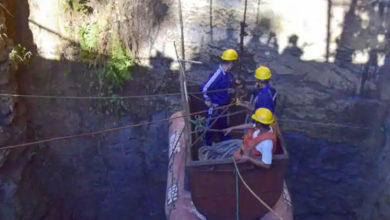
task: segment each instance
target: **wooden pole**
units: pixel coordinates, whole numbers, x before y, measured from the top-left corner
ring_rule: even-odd
[[[191,130],[189,112],[190,114],[189,103],[188,94],[186,82],[185,69],[179,57],[176,45],[174,41],[174,45],[176,56],[177,61],[179,64],[180,75],[179,75],[181,94],[183,108],[183,112],[185,124],[185,135],[184,135],[186,146],[186,163],[190,162],[191,160],[191,151],[190,147],[192,142],[191,139]]]
[[[182,9],[181,0],[178,0],[179,14],[180,25],[181,33],[181,51],[182,59],[185,60],[185,54],[184,37],[184,29],[183,20]]]
[[[210,6],[209,10],[210,18],[210,39],[212,43],[213,41],[213,15],[212,11],[213,5],[213,0],[210,0]]]
[[[259,16],[260,2],[262,0],[258,0],[257,6],[256,17],[256,27],[259,23]]]
[[[326,62],[329,62],[330,50],[331,31],[331,16],[332,4],[332,0],[328,0],[327,17],[327,30],[326,47]]]
[[[241,25],[240,42],[240,56],[242,56],[244,49],[244,37],[248,34],[245,31],[246,26],[247,28],[246,20],[247,4],[247,0],[245,0],[244,13],[243,18],[243,22],[242,20]]]

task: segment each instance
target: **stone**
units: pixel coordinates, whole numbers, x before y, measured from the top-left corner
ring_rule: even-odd
[[[7,159],[8,154],[9,156],[9,151],[5,150],[1,150],[0,153],[0,168],[1,168]]]
[[[0,70],[0,85],[4,85],[8,84],[10,80],[9,71],[5,70]],[[1,67],[0,69],[2,69]]]

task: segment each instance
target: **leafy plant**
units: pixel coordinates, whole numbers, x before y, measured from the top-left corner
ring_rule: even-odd
[[[91,7],[86,5],[87,1],[85,0],[65,0],[65,2],[64,7],[65,11],[69,11],[69,10],[73,11],[82,12],[83,14],[87,14],[91,12],[92,10],[92,8]]]
[[[99,84],[104,87],[106,83],[114,87],[119,86],[125,81],[131,79],[130,69],[133,65],[133,62],[130,51],[123,47],[118,35],[118,33],[114,32],[109,39],[109,44],[107,45],[100,39],[105,39],[102,34],[105,24],[95,22],[93,23],[87,23],[80,28],[78,32],[80,36],[81,58],[88,62],[90,66],[96,68],[96,72],[99,80]],[[102,69],[99,69],[99,63],[102,63]]]
[[[132,60],[131,58],[130,51],[126,49],[123,47],[121,42],[117,33],[115,33],[112,38],[111,43],[110,54],[109,58],[107,62],[108,65],[106,74],[108,79],[110,80],[112,84],[117,86],[118,85],[122,84],[124,81],[132,79],[130,71],[130,68],[134,65]]]
[[[80,36],[80,44],[82,51],[88,52],[81,55],[86,56],[95,49],[99,40],[100,30],[99,24],[96,22],[92,23],[87,23],[80,28],[78,32]]]
[[[31,51],[27,51],[27,49],[23,46],[20,44],[19,44],[14,48],[13,48],[9,55],[9,57],[11,64],[16,66],[20,64],[26,65],[30,62],[32,55],[33,55]]]

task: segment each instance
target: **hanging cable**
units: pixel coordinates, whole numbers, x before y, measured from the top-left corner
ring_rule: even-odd
[[[188,114],[190,115],[184,115],[170,118],[166,118],[158,120],[147,122],[128,125],[123,126],[114,128],[107,129],[96,131],[79,134],[73,135],[64,136],[51,138],[42,140],[25,143],[1,147],[0,150],[12,149],[17,148],[40,144],[64,140],[76,138],[101,134],[120,130],[131,128],[142,126],[155,124],[163,122],[172,120],[178,118],[188,117],[191,116],[208,112],[208,110],[204,110],[202,111],[195,112]],[[226,105],[224,106],[216,107],[216,109],[221,109],[228,108],[232,105]]]
[[[118,96],[67,96],[49,95],[45,95],[23,94],[16,94],[4,93],[0,93],[0,97],[11,97],[32,98],[53,99],[77,99],[82,100],[91,99],[125,99],[146,98],[158,97],[173,96],[177,96],[182,94],[180,93],[174,93],[156,94],[140,95]],[[209,93],[216,93],[220,92],[227,91],[227,89],[220,89],[216,90],[211,90],[207,92]],[[193,93],[189,93],[189,95],[199,95],[204,93],[202,92],[191,92]]]

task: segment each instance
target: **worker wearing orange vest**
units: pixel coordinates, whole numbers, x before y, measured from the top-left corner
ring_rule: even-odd
[[[246,124],[228,128],[229,129],[225,129],[225,135],[235,129],[246,129],[250,128],[248,134],[244,136],[243,143],[238,150],[234,153],[234,158],[241,161],[249,161],[261,167],[269,168],[272,163],[272,156],[276,151],[277,141],[276,130],[275,133],[270,125],[274,122],[274,118],[272,112],[265,108],[258,108],[251,118],[255,121],[255,125]]]

